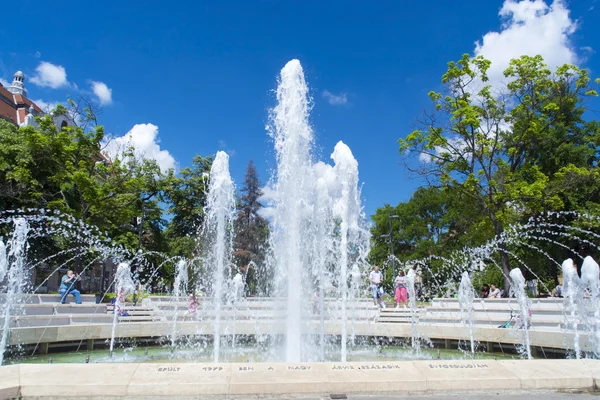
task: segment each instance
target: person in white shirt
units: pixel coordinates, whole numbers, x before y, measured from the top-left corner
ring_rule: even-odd
[[[378,304],[378,300],[380,300],[379,304],[382,308],[385,307],[382,298],[382,291],[381,289],[383,277],[382,273],[379,270],[379,266],[375,265],[373,271],[371,271],[369,277],[374,305],[377,306]]]
[[[501,294],[499,289],[497,288],[495,284],[491,284],[490,290],[488,296],[488,298],[501,298]]]

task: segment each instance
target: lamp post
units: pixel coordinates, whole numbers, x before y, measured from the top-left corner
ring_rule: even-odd
[[[395,275],[395,261],[394,248],[393,241],[394,243],[393,237],[392,224],[391,220],[399,218],[399,216],[398,215],[388,214],[389,234],[381,235],[381,238],[389,238],[390,240],[391,255],[392,265],[392,280],[394,279]]]

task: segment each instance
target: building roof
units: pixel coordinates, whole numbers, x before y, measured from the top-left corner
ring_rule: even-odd
[[[19,87],[15,89],[14,86],[15,82],[8,88],[4,87],[0,82],[0,118],[4,119],[18,126],[19,126],[25,122],[25,117],[29,114],[29,110],[32,106],[35,111],[34,115],[43,115],[44,111],[36,104],[31,100],[25,96],[26,92],[24,89],[24,75],[19,70],[15,75],[15,80],[20,78]]]
[[[4,119],[14,124],[18,125],[17,114],[17,108],[13,98],[13,94],[3,87],[0,82],[0,118]]]
[[[24,96],[19,94],[13,94],[13,96],[14,100],[18,107],[19,106],[23,106],[29,109],[29,107],[33,106],[36,112],[41,114],[45,112],[36,104],[31,100]]]

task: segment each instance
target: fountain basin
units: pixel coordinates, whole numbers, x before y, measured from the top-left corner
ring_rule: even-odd
[[[183,364],[179,363],[145,364],[31,365],[24,364],[0,367],[0,397],[41,398],[67,398],[71,397],[102,398],[197,398],[201,396],[263,395],[318,394],[327,395],[331,393],[358,394],[414,394],[504,390],[559,389],[592,390],[600,377],[600,360],[471,361],[463,360],[437,361],[315,363],[259,363]]]

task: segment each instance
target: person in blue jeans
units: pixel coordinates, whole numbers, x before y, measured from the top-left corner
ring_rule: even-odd
[[[59,292],[61,295],[61,303],[65,305],[65,302],[67,295],[72,294],[75,298],[76,304],[81,304],[81,299],[80,292],[74,288],[75,283],[81,280],[81,278],[71,270],[68,270],[66,275],[61,278],[61,284],[59,288]]]

